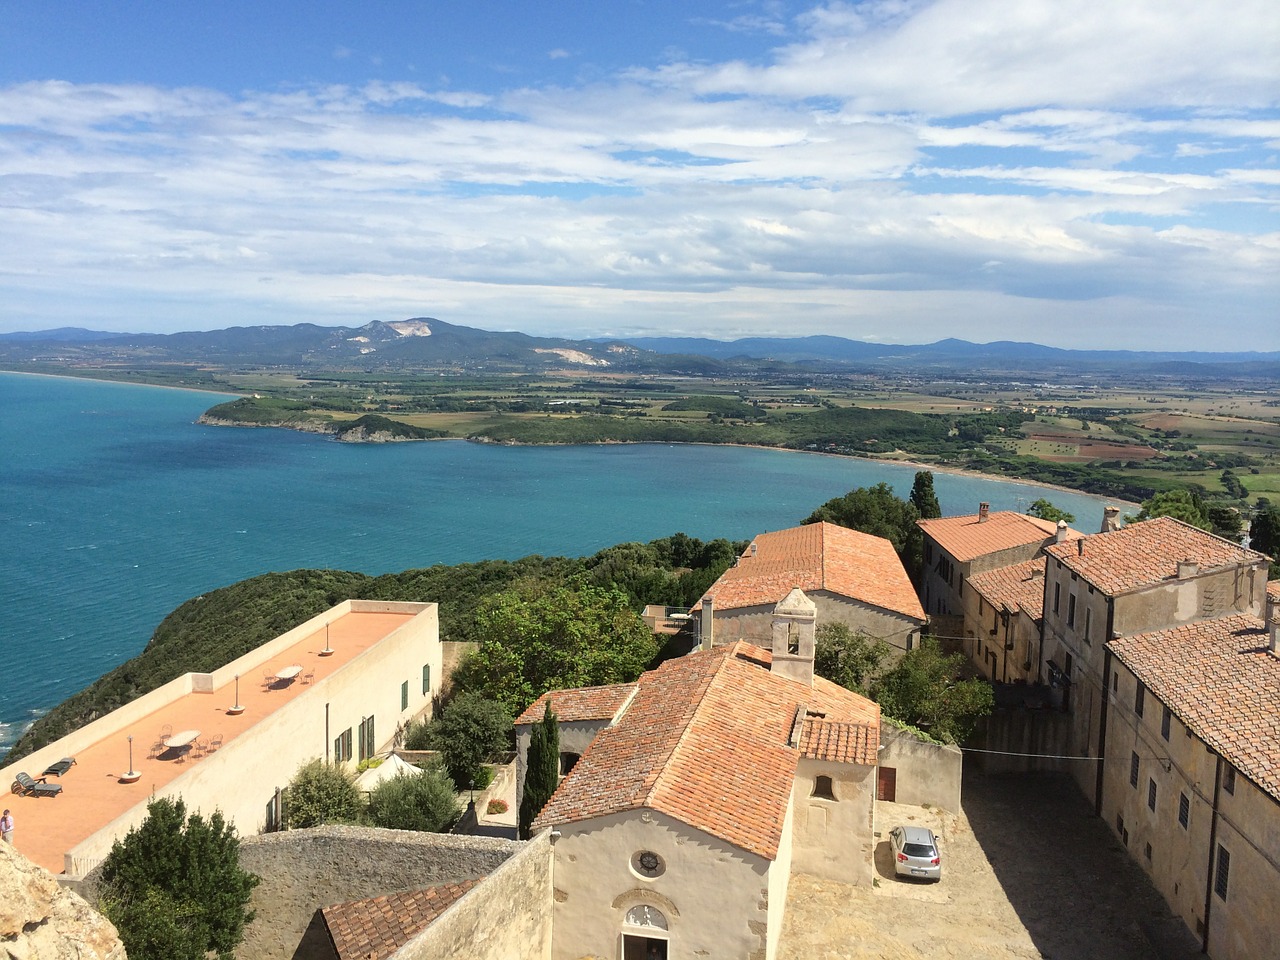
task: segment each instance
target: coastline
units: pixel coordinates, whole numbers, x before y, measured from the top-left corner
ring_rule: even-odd
[[[214,396],[242,397],[246,394],[222,390],[216,390],[205,388],[152,383],[143,381],[126,380],[70,374],[61,374],[31,371],[12,370],[0,368],[0,374],[74,380],[85,380],[101,383],[202,393]]]

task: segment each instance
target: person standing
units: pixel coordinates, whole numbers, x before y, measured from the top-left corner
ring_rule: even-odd
[[[9,809],[5,809],[0,817],[0,839],[7,843],[12,844],[13,842],[14,820]]]

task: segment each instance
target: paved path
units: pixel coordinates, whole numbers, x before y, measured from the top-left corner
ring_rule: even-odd
[[[964,960],[1190,960],[1199,956],[1198,945],[1179,919],[1171,917],[1163,901],[1068,778],[1054,775],[987,777],[966,771],[964,811],[956,816],[934,809],[882,803],[878,807],[875,885],[856,887],[799,875],[792,880],[778,960],[883,960],[922,957]],[[895,879],[887,843],[888,832],[897,822],[929,826],[942,836],[943,880],[937,884]]]

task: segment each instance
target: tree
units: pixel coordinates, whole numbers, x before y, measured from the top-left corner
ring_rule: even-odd
[[[1242,500],[1248,497],[1248,491],[1240,479],[1230,468],[1223,470],[1220,478],[1223,486],[1228,496],[1234,499]]]
[[[234,828],[216,810],[207,820],[198,813],[188,816],[183,801],[158,798],[149,802],[146,820],[114,844],[102,867],[100,897],[103,911],[116,926],[131,960],[204,960],[211,951],[221,960],[231,960],[254,913],[247,906],[259,878],[239,867],[239,842]]]
[[[930,735],[944,742],[960,743],[969,736],[980,719],[990,714],[995,705],[991,684],[977,679],[959,679],[966,660],[963,654],[944,655],[936,638],[925,636],[917,648],[908,652],[874,684],[873,695],[887,715],[902,722],[927,729]]]
[[[658,650],[654,635],[628,604],[626,594],[612,587],[596,586],[578,578],[565,587],[531,583],[492,596],[483,601],[477,614],[472,636],[480,645],[459,668],[457,679],[460,687],[501,703],[514,717],[547,690],[630,682],[642,673]]]
[[[383,781],[370,794],[368,810],[369,820],[377,827],[425,832],[446,832],[458,818],[457,795],[449,775],[439,766],[432,764],[417,775],[403,773]]]
[[[918,471],[915,475],[913,486],[909,499],[911,504],[916,508],[921,519],[933,519],[942,517],[941,509],[934,488],[934,480],[932,471]]]
[[[532,727],[524,786],[518,816],[519,835],[521,839],[530,839],[532,823],[555,791],[559,774],[559,750],[558,723],[548,698],[542,720],[534,723]]]
[[[827,501],[804,520],[805,524],[825,521],[891,540],[907,572],[914,577],[918,576],[923,562],[923,534],[915,522],[921,518],[916,506],[895,496],[888,484],[882,482],[872,487],[855,488],[843,496]]]
[[[1169,516],[1209,532],[1212,526],[1200,496],[1193,491],[1185,488],[1159,492],[1153,497],[1143,502],[1137,520],[1144,520],[1162,516]]]
[[[364,810],[364,801],[352,775],[337,765],[328,764],[318,758],[301,765],[287,789],[285,808],[285,820],[290,829],[311,827],[329,823],[353,823],[358,821]]]
[[[1206,513],[1211,525],[1212,533],[1240,544],[1243,538],[1245,521],[1239,511],[1232,507],[1219,504],[1210,504],[1205,507]]]
[[[883,641],[871,638],[861,632],[855,633],[848,625],[838,622],[826,622],[817,627],[815,639],[815,672],[845,688],[869,696],[873,684],[892,649]]]
[[[1056,523],[1060,521],[1064,521],[1069,524],[1075,521],[1075,515],[1059,508],[1045,498],[1039,498],[1032,503],[1027,511],[1028,515]]]
[[[453,699],[445,708],[441,716],[429,725],[429,741],[432,748],[440,751],[448,775],[458,790],[465,790],[473,783],[483,787],[488,784],[488,771],[482,765],[491,754],[509,748],[512,729],[512,718],[503,705],[474,692],[464,692]]]
[[[1280,507],[1268,503],[1254,514],[1249,530],[1251,548],[1271,556],[1275,568],[1275,561],[1280,560]]]

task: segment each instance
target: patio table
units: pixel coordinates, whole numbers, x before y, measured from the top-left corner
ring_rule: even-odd
[[[282,668],[276,672],[275,676],[277,680],[283,681],[295,679],[302,671],[303,667],[299,664],[294,664]]]
[[[170,749],[180,748],[188,746],[196,740],[200,736],[200,731],[195,729],[181,731],[172,735],[164,741],[165,746]]]

